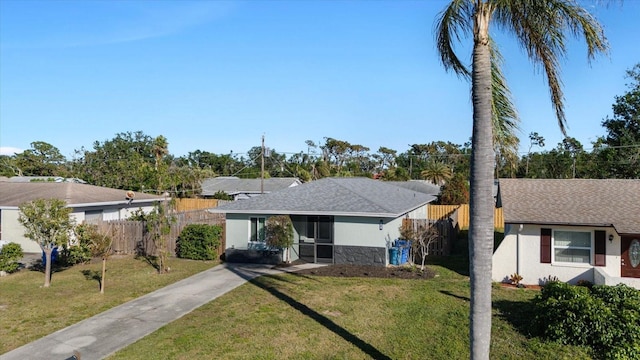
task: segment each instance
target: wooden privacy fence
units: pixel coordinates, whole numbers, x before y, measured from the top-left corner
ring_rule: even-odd
[[[468,229],[470,216],[469,215],[469,204],[464,204],[460,205],[428,205],[428,220],[437,220],[446,219],[457,210],[458,215],[457,216],[458,224],[460,229]],[[495,208],[494,213],[494,227],[497,229],[504,229],[504,223],[503,208]]]
[[[141,221],[119,220],[113,220],[109,221],[104,221],[98,224],[102,233],[110,235],[113,239],[112,250],[114,254],[125,255],[157,255],[157,250],[150,233],[146,231],[145,223]],[[176,241],[183,229],[190,224],[198,224],[221,225],[223,230],[221,235],[220,244],[217,250],[220,256],[226,247],[225,240],[225,216],[222,214],[213,214],[205,210],[182,211],[175,214],[176,220],[172,225],[169,233],[167,237],[167,250],[170,252],[171,256],[175,256],[176,246]]]
[[[225,202],[217,199],[210,199],[188,198],[175,198],[176,206],[176,211],[181,212],[195,210],[200,210],[217,207],[219,205]]]
[[[453,244],[457,237],[455,220],[455,216],[454,216],[439,220],[419,219],[403,219],[403,226],[410,226],[415,233],[433,226],[437,230],[438,238],[429,245],[428,252],[429,255],[436,255],[445,256],[450,254]]]

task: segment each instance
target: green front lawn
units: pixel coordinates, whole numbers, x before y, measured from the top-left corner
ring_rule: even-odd
[[[468,332],[469,284],[465,259],[458,256],[430,260],[430,265],[439,276],[430,280],[335,278],[288,274],[258,278],[209,303],[115,354],[112,359],[459,359],[468,359]],[[101,264],[80,265],[54,273],[50,289],[42,288],[43,273],[34,271],[23,271],[0,279],[0,354],[115,306],[213,266],[218,263],[170,259],[170,274],[158,275],[149,263],[131,258],[109,259],[105,294],[100,294],[96,278]],[[494,306],[492,345],[492,359],[589,359],[584,349],[547,343],[528,337],[531,312],[528,301],[538,292],[528,289],[507,289],[495,286],[493,290]]]
[[[94,315],[219,264],[215,261],[208,262],[179,259],[170,259],[169,264],[172,269],[169,273],[161,275],[145,260],[127,257],[108,259],[104,294],[100,294],[99,277],[102,266],[101,262],[76,266],[53,273],[50,288],[43,288],[44,274],[38,271],[24,270],[6,277],[0,277],[0,354],[4,353]]]
[[[440,259],[437,265],[432,265],[438,276],[431,280],[368,279],[360,278],[334,278],[289,274],[261,277],[236,289],[157,331],[114,355],[112,359],[468,359],[469,283],[464,262],[457,257]],[[531,314],[529,301],[538,291],[527,289],[507,289],[495,286],[493,290],[494,306],[492,349],[492,359],[589,359],[584,349],[547,343],[527,337]]]

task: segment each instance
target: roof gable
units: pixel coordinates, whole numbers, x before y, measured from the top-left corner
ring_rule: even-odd
[[[610,179],[500,179],[500,200],[504,210],[505,223],[569,224],[574,225],[607,226],[614,226],[617,232],[623,234],[640,234],[640,180]]]
[[[301,184],[300,180],[296,178],[291,178],[243,179],[235,177],[218,177],[206,179],[202,182],[202,196],[211,196],[220,190],[229,194],[246,193],[250,193],[271,192]]]
[[[413,191],[380,181],[367,178],[324,178],[319,180],[267,194],[258,197],[226,204],[211,210],[216,212],[235,213],[295,214],[326,214],[331,215],[397,217],[428,203],[435,200],[435,196]]]

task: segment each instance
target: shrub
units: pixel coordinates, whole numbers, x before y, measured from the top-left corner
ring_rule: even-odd
[[[593,285],[593,283],[587,280],[578,280],[576,284],[578,286],[585,286],[583,287],[591,288]]]
[[[217,258],[217,249],[220,244],[220,240],[222,233],[222,227],[218,225],[194,224],[190,224],[183,229],[177,240],[176,247],[176,255],[180,258],[199,260],[212,260]]]
[[[226,200],[228,201],[233,200],[233,196],[232,196],[221,190],[218,190],[212,197],[213,199]]]
[[[517,286],[520,285],[520,284],[523,279],[523,278],[520,274],[516,273],[515,273],[511,275],[510,278],[511,283]]]
[[[640,359],[640,291],[622,284],[615,286],[595,285],[591,288],[583,286],[573,286],[565,283],[555,282],[548,282],[534,299],[535,311],[534,324],[539,336],[564,344],[586,346],[591,348],[596,358],[611,359]]]
[[[89,262],[92,258],[91,245],[93,238],[97,232],[96,225],[82,223],[84,224],[77,225],[74,230],[76,235],[76,242],[73,244],[64,244],[60,256],[60,261],[63,266],[72,266],[78,264]]]
[[[614,286],[593,285],[591,292],[594,297],[602,300],[611,313],[606,324],[602,324],[601,333],[596,345],[598,349],[611,355],[617,354],[609,358],[624,359],[640,359],[640,291],[623,284]]]
[[[19,261],[23,256],[23,251],[21,245],[16,243],[8,243],[0,248],[0,271],[4,271],[8,273],[14,272],[18,270],[20,265]]]
[[[557,276],[549,275],[543,279],[543,284],[545,284],[545,285],[552,282],[559,282],[559,278]]]

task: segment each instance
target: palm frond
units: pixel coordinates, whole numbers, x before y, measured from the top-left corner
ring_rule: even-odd
[[[492,77],[492,107],[494,147],[508,138],[514,137],[519,129],[519,118],[514,104],[512,100],[512,95],[502,72],[503,57],[499,51],[496,43],[490,38],[491,69]]]
[[[461,43],[461,37],[467,37],[472,33],[473,25],[473,4],[468,0],[452,0],[449,4],[437,17],[435,28],[436,40],[437,47],[441,62],[446,70],[453,70],[458,76],[470,77],[470,70],[460,61],[455,52],[453,46],[454,42]]]
[[[566,118],[564,110],[564,99],[559,71],[560,69],[559,58],[566,56],[566,31],[575,37],[583,34],[588,50],[588,59],[592,58],[598,53],[606,53],[608,45],[602,29],[597,20],[573,0],[494,0],[495,9],[493,19],[496,24],[513,33],[536,67],[542,67],[546,76],[552,102],[561,131],[566,137]]]
[[[519,143],[519,139],[516,133],[519,129],[519,118],[514,104],[513,104],[511,92],[507,85],[506,79],[502,71],[503,57],[499,51],[496,43],[490,38],[490,46],[492,83],[492,99],[493,145],[496,157],[496,165],[504,162],[510,169],[514,169],[517,163]]]

